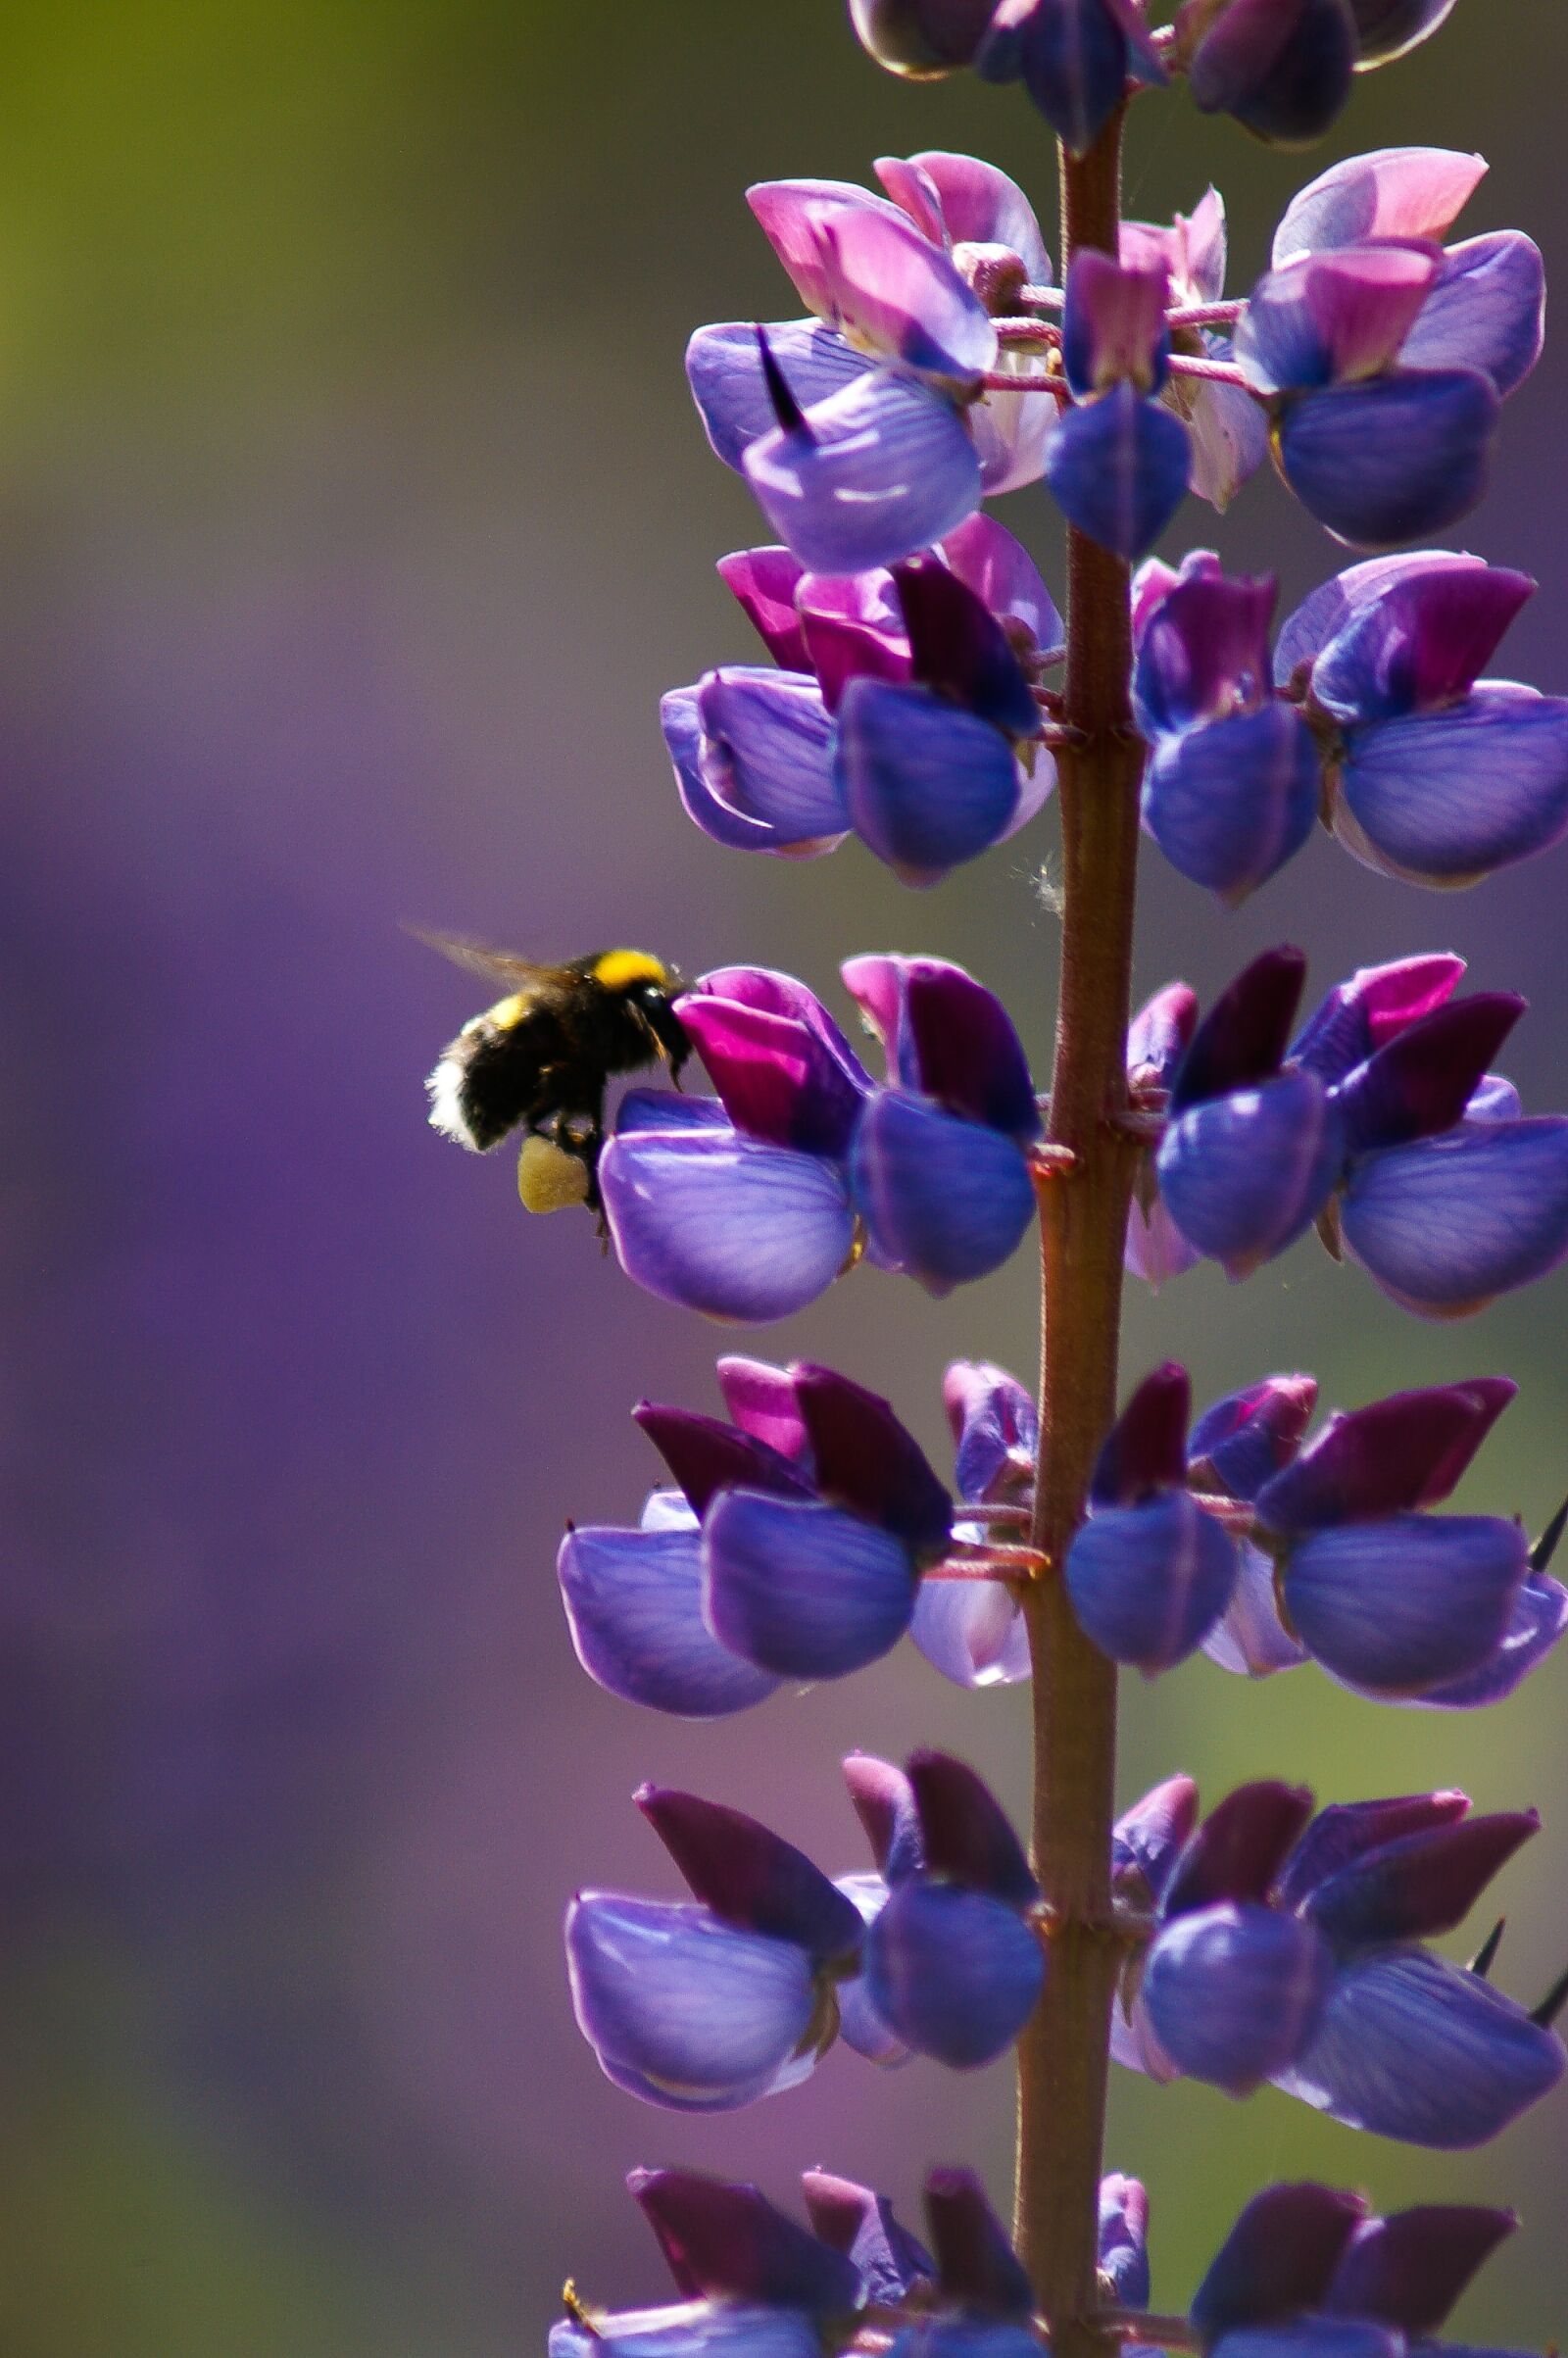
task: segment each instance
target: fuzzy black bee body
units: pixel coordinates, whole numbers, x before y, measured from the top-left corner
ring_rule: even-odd
[[[663,1059],[677,1080],[691,1047],[673,1007],[680,980],[662,961],[641,951],[615,949],[551,967],[437,936],[424,936],[461,964],[513,985],[508,995],[468,1021],[449,1045],[428,1080],[431,1125],[472,1152],[488,1152],[516,1130],[546,1139],[584,1166],[593,1203],[607,1081]]]

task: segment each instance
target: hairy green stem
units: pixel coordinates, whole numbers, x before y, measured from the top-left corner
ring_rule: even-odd
[[[1129,1011],[1141,747],[1132,729],[1128,693],[1131,656],[1129,567],[1074,530],[1068,548],[1068,642],[1062,717],[1076,738],[1057,758],[1064,857],[1061,960],[1050,1141],[1072,1151],[1071,1167],[1040,1178],[1043,1299],[1040,1459],[1031,1544],[1059,1568],[1080,1518],[1094,1456],[1115,1410],[1124,1228],[1138,1146],[1117,1120],[1125,1109],[1125,1036]],[[1019,2045],[1016,2236],[1042,2309],[1052,2321],[1054,2358],[1103,2358],[1118,2345],[1110,2320],[1102,2318],[1096,2238],[1111,2008],[1120,1948],[1110,1919],[1109,1847],[1114,1809],[1116,1670],[1080,1632],[1058,1573],[1046,1571],[1031,1584],[1025,1602],[1033,1661],[1034,1860],[1052,1924],[1045,1991]],[[1115,253],[1120,215],[1120,114],[1086,155],[1061,159],[1064,268],[1086,246]]]

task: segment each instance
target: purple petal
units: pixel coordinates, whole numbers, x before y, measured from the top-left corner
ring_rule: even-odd
[[[905,560],[893,568],[916,679],[1009,736],[1023,740],[1038,733],[1040,715],[1032,688],[1006,632],[983,599],[937,556]]]
[[[1475,1817],[1410,1835],[1365,1854],[1309,1891],[1302,1912],[1338,1949],[1374,1946],[1383,1942],[1430,1939],[1457,1929],[1494,1877],[1540,1825],[1539,1813],[1533,1811]]]
[[[934,1668],[956,1685],[971,1690],[1017,1683],[1031,1676],[1029,1636],[1016,1597],[1004,1582],[935,1580],[922,1581],[909,1630],[911,1640]]]
[[[804,575],[799,560],[782,547],[763,547],[734,553],[719,560],[715,569],[736,598],[776,663],[786,668],[803,671],[812,668],[795,603],[795,592]]]
[[[815,995],[795,977],[767,968],[752,965],[732,965],[709,971],[692,986],[693,991],[796,1019],[807,1027],[825,1047],[857,1090],[862,1093],[870,1087],[869,1077],[841,1029]]]
[[[1160,1933],[1149,1953],[1140,1996],[1159,2042],[1182,2073],[1242,2094],[1286,2069],[1312,2037],[1333,1975],[1330,1951],[1314,1930],[1299,1920],[1251,1903],[1221,1905],[1179,1917]]]
[[[1010,1257],[1035,1215],[1035,1196],[1025,1157],[1013,1141],[983,1125],[951,1115],[927,1101],[891,1089],[872,1096],[857,1135],[851,1162],[852,1195],[873,1244],[887,1265],[907,1271],[935,1296],[989,1273]]]
[[[1479,368],[1489,376],[1500,397],[1507,397],[1533,370],[1543,348],[1545,294],[1544,266],[1539,247],[1520,231],[1504,230],[1470,239],[1446,251],[1434,286],[1400,351],[1402,368]]]
[[[1131,381],[1141,392],[1156,391],[1164,378],[1167,338],[1164,314],[1169,296],[1168,273],[1161,259],[1132,264],[1090,248],[1075,256],[1067,275],[1062,325],[1062,364],[1069,387],[1079,401],[1108,390],[1120,380]]]
[[[802,574],[795,602],[810,667],[817,675],[827,711],[836,714],[847,682],[858,675],[904,683],[911,677],[911,662],[906,631],[891,573],[881,569],[854,575]]]
[[[1046,1968],[1038,1937],[1014,1908],[987,1894],[915,1879],[895,1890],[867,1935],[865,1975],[878,2015],[912,2048],[961,2070],[991,2062],[1010,2045],[1034,2009]]]
[[[803,2191],[813,2231],[823,2242],[852,2258],[863,2281],[866,2297],[873,2303],[895,2304],[916,2286],[931,2282],[935,2265],[923,2246],[895,2219],[891,2203],[873,2190],[816,2170],[803,2173]]]
[[[1294,1458],[1310,1420],[1317,1398],[1316,1379],[1306,1375],[1277,1375],[1225,1397],[1205,1411],[1193,1428],[1188,1444],[1188,1460],[1193,1479],[1201,1488],[1216,1483],[1232,1498],[1250,1500]]]
[[[552,2328],[547,2358],[820,2358],[820,2337],[812,2320],[798,2312],[693,2300],[678,2307],[595,2315],[592,2330],[567,2320]]]
[[[1245,387],[1219,380],[1182,376],[1168,381],[1163,397],[1186,421],[1191,446],[1189,489],[1223,514],[1239,489],[1260,468],[1268,453],[1268,421],[1263,408]],[[1206,357],[1223,363],[1234,360],[1233,347],[1222,338],[1206,338]]]
[[[1307,965],[1302,952],[1287,945],[1259,954],[1224,990],[1195,1031],[1181,1062],[1170,1078],[1171,1108],[1178,1112],[1195,1104],[1267,1080],[1277,1072],[1286,1051]]]
[[[753,2302],[818,2315],[853,2311],[863,2297],[858,2274],[849,2261],[776,2209],[754,2186],[729,2184],[693,2172],[666,2169],[631,2171],[626,2184],[653,2231],[678,2287],[686,2294]]]
[[[1102,2178],[1100,2188],[1098,2245],[1100,2268],[1110,2281],[1113,2300],[1123,2307],[1147,2307],[1152,2292],[1147,2245],[1148,2196],[1141,2183],[1117,2173]]]
[[[1377,549],[1443,530],[1469,512],[1485,489],[1498,404],[1491,380],[1477,370],[1400,372],[1368,383],[1328,387],[1289,402],[1276,431],[1276,457],[1283,478],[1302,504],[1335,536],[1354,546]]]
[[[1171,1916],[1226,1901],[1260,1903],[1270,1896],[1280,1869],[1295,1847],[1313,1814],[1311,1790],[1271,1780],[1257,1780],[1234,1789],[1208,1815],[1186,1844],[1161,1896],[1161,1909]]]
[[[575,2018],[609,2078],[628,2091],[675,2110],[731,2110],[803,2077],[815,2059],[808,2041],[818,2002],[810,1960],[794,1944],[733,1930],[697,1905],[660,1903],[610,1893],[584,1892],[569,1907],[564,1935]]]
[[[1484,1378],[1398,1394],[1333,1419],[1292,1465],[1275,1474],[1256,1495],[1258,1520],[1284,1533],[1429,1507],[1450,1496],[1500,1413],[1518,1392],[1508,1378]]]
[[[1075,1533],[1064,1569],[1078,1623],[1101,1651],[1152,1674],[1171,1667],[1194,1651],[1228,1605],[1237,1574],[1236,1549],[1225,1531],[1184,1492],[1173,1492],[1141,1505],[1098,1511]]]
[[[1159,1899],[1197,1822],[1199,1799],[1197,1786],[1190,1777],[1178,1774],[1147,1793],[1115,1822],[1112,1838],[1112,1873],[1118,1891],[1134,1878],[1139,1888],[1138,1896],[1151,1905]]]
[[[978,2179],[970,2171],[937,2168],[927,2174],[924,2190],[926,2218],[937,2262],[937,2288],[942,2299],[967,2317],[1030,2319],[1035,2305],[1031,2282],[988,2201]]]
[[[1168,411],[1123,380],[1101,398],[1063,414],[1046,456],[1045,480],[1070,523],[1112,553],[1130,561],[1145,556],[1177,512],[1187,488],[1191,450],[1185,426]]]
[[[807,1453],[806,1430],[796,1401],[794,1386],[788,1371],[769,1364],[731,1354],[716,1361],[716,1375],[727,1411],[734,1424],[789,1460],[799,1462]]]
[[[1397,2333],[1367,2324],[1351,2321],[1306,2319],[1273,2326],[1243,2329],[1227,2334],[1215,2347],[1214,2358],[1406,2358],[1405,2343]],[[1458,2352],[1449,2352],[1447,2358],[1461,2358]]]
[[[1190,2314],[1206,2349],[1237,2329],[1285,2320],[1303,2310],[1316,2310],[1326,2293],[1338,2263],[1366,2212],[1365,2200],[1357,2194],[1308,2183],[1271,2186],[1253,2198],[1240,2214],[1193,2298]]]
[[[1252,712],[1270,699],[1269,628],[1278,594],[1274,576],[1231,576],[1196,568],[1184,571],[1164,593],[1145,606],[1138,636],[1133,700],[1145,735],[1179,733],[1240,712]]]
[[[1434,1689],[1416,1699],[1422,1706],[1454,1709],[1484,1707],[1508,1697],[1555,1647],[1568,1628],[1568,1592],[1556,1580],[1532,1574],[1516,1597],[1507,1632],[1493,1658],[1478,1671],[1460,1680]]]
[[[1265,392],[1297,391],[1378,378],[1392,368],[1443,267],[1441,257],[1431,249],[1390,242],[1357,246],[1342,253],[1306,257],[1261,279],[1236,331],[1235,350],[1250,383]]]
[[[712,840],[730,849],[760,851],[794,857],[813,856],[836,848],[845,831],[841,823],[838,832],[807,844],[781,839],[772,825],[735,810],[714,791],[705,772],[706,744],[699,712],[700,688],[695,686],[668,692],[661,703],[661,723],[682,805],[694,824]]]
[[[1329,1198],[1343,1159],[1343,1141],[1335,1105],[1313,1074],[1298,1072],[1190,1107],[1166,1132],[1156,1158],[1162,1199],[1181,1233],[1201,1253],[1222,1262],[1233,1277],[1242,1276],[1281,1252],[1310,1225]]]
[[[1405,1836],[1451,1825],[1465,1818],[1471,1804],[1467,1793],[1453,1790],[1330,1805],[1314,1816],[1280,1872],[1272,1895],[1275,1905],[1295,1910],[1321,1883],[1375,1850]]]
[[[919,151],[910,160],[937,193],[942,222],[953,244],[1001,245],[1011,250],[1022,260],[1030,284],[1051,284],[1053,268],[1031,204],[1019,185],[998,167],[966,155],[943,151]],[[989,8],[972,12],[990,14]]]
[[[1303,846],[1316,821],[1321,784],[1321,756],[1311,731],[1298,710],[1273,703],[1155,742],[1147,765],[1142,792],[1142,823],[1177,871],[1232,905],[1269,879]]]
[[[730,810],[772,830],[780,848],[808,847],[841,838],[848,822],[832,768],[833,728],[815,682],[805,676],[757,666],[709,672],[699,685],[697,709],[702,734],[700,764],[704,784]]]
[[[1127,1035],[1126,1061],[1129,1078],[1146,1073],[1156,1086],[1165,1087],[1191,1042],[1199,1019],[1199,1001],[1189,986],[1178,981],[1156,993],[1133,1015]]]
[[[1416,1695],[1481,1668],[1501,1643],[1528,1567],[1528,1545],[1518,1527],[1497,1517],[1398,1515],[1373,1522],[1333,1526],[1312,1533],[1292,1547],[1283,1575],[1284,1602],[1298,1636],[1317,1660],[1348,1685],[1372,1695]]]
[[[1166,270],[1171,283],[1170,299],[1173,304],[1216,302],[1223,293],[1226,256],[1226,224],[1224,201],[1211,185],[1190,219],[1177,213],[1171,225],[1129,220],[1121,222],[1117,253],[1123,265],[1144,266],[1158,263]]]
[[[1342,1224],[1348,1249],[1394,1300],[1422,1316],[1465,1315],[1500,1294],[1544,1276],[1568,1253],[1568,1117],[1544,1116],[1482,1124],[1365,1156],[1352,1166],[1342,1202]]]
[[[1356,25],[1359,53],[1356,71],[1363,72],[1400,57],[1440,28],[1455,5],[1455,0],[1349,0]]]
[[[1323,2306],[1329,2314],[1373,2319],[1420,2335],[1438,2330],[1483,2264],[1519,2224],[1512,2211],[1458,2205],[1428,2205],[1363,2223],[1342,2256]]]
[[[747,189],[747,202],[803,301],[823,319],[832,319],[837,307],[832,256],[825,244],[823,230],[830,223],[858,218],[891,221],[906,228],[905,218],[887,199],[854,183],[832,179],[803,178],[760,182]]]
[[[915,1595],[914,1569],[903,1541],[834,1506],[736,1489],[720,1495],[707,1516],[703,1537],[706,1616],[719,1641],[742,1658],[783,1677],[812,1679],[845,1675],[887,1653],[907,1629]]]
[[[1276,270],[1299,255],[1350,246],[1368,238],[1441,240],[1489,169],[1481,156],[1436,148],[1388,148],[1341,160],[1296,194],[1282,217],[1273,241],[1272,264]]]
[[[689,1718],[714,1717],[747,1708],[771,1695],[779,1682],[733,1655],[714,1639],[703,1619],[700,1543],[698,1531],[628,1530],[590,1527],[571,1530],[562,1545],[557,1566],[574,1647],[584,1668],[601,1687],[624,1699]]]
[[[841,2038],[860,2056],[885,2068],[896,2068],[910,2060],[910,2050],[875,2011],[861,1959],[861,1970],[835,1983]],[[840,1877],[837,1888],[858,1908],[863,1923],[869,1927],[886,1903],[888,1888],[880,1875],[864,1874]]]
[[[841,702],[835,778],[849,819],[867,846],[908,884],[927,886],[1011,833],[1021,794],[1012,744],[998,729],[919,686],[899,687],[863,678],[849,682]]]
[[[1557,2084],[1565,2067],[1562,2043],[1488,1983],[1438,1956],[1418,1949],[1386,1951],[1346,1967],[1337,1976],[1315,2035],[1296,2066],[1278,2075],[1279,2085],[1349,2127],[1439,2149],[1466,2148],[1488,2141]]]
[[[711,447],[720,461],[739,471],[748,446],[775,429],[777,421],[762,367],[756,325],[749,320],[703,326],[691,337],[685,358],[688,381]],[[770,322],[766,329],[769,346],[798,402],[807,409],[871,372],[874,364],[852,348],[840,335],[813,319]]]
[[[1452,886],[1470,882],[1551,847],[1568,834],[1568,700],[1544,697],[1510,683],[1482,682],[1473,694],[1445,712],[1374,724],[1351,732],[1343,761],[1333,776],[1333,830],[1365,864],[1412,882]]]
[[[648,1132],[666,1133],[718,1134],[727,1140],[734,1138],[733,1127],[719,1100],[667,1090],[632,1089],[621,1098],[615,1111],[615,1134],[627,1136]]]
[[[1347,982],[1335,986],[1315,1010],[1290,1052],[1291,1061],[1314,1071],[1331,1086],[1398,1033],[1448,1001],[1465,972],[1464,960],[1448,953],[1359,970]]]
[[[810,1363],[797,1363],[790,1373],[808,1441],[818,1495],[898,1536],[919,1563],[934,1562],[946,1552],[952,1526],[952,1501],[919,1447],[885,1400],[832,1370]]]
[[[1033,1397],[1005,1370],[987,1362],[952,1362],[944,1375],[944,1400],[956,1445],[956,1477],[960,1497],[967,1501],[1004,1500],[1032,1480],[1038,1441],[1038,1414]]]
[[[1185,1484],[1187,1467],[1186,1438],[1191,1408],[1191,1387],[1186,1368],[1169,1360],[1144,1378],[1124,1404],[1096,1456],[1089,1489],[1091,1510],[1136,1504],[1150,1493]]]
[[[871,1755],[856,1752],[844,1759],[843,1769],[852,1803],[881,1875],[891,1886],[918,1871],[922,1862],[920,1831],[911,1785],[902,1769]],[[859,1896],[856,1877],[848,1880],[867,1921],[876,1910]]]
[[[1189,69],[1193,101],[1203,112],[1227,111],[1261,139],[1289,146],[1312,143],[1328,129],[1348,98],[1356,51],[1353,24],[1344,0],[1233,0],[1202,36]]]
[[[993,614],[1023,628],[1038,653],[1047,655],[1060,650],[1065,644],[1063,623],[1031,555],[1015,537],[989,515],[980,511],[943,538],[942,554],[956,576],[980,597]]]
[[[996,82],[1022,78],[1033,102],[1070,152],[1081,155],[1094,141],[1123,97],[1129,70],[1129,49],[1122,18],[1103,0],[1011,0],[994,13],[992,27],[973,61],[981,75]]]
[[[801,1020],[707,993],[684,994],[677,1010],[737,1130],[752,1138],[829,1158],[847,1152],[863,1097],[827,1043]]]
[[[1018,1138],[1038,1136],[1041,1118],[1023,1047],[1001,1000],[960,967],[940,958],[866,956],[844,962],[843,979],[887,1053],[891,1080],[938,1101],[945,1108]]]
[[[620,1133],[605,1148],[598,1177],[613,1246],[627,1275],[660,1298],[711,1315],[757,1323],[786,1316],[816,1298],[842,1269],[850,1253],[855,1225],[843,1182],[835,1167],[816,1158],[750,1141],[728,1131]]]
[[[925,1871],[1026,1909],[1039,1898],[1039,1888],[1008,1819],[983,1781],[964,1763],[940,1751],[920,1750],[911,1755],[906,1766],[919,1823]]]
[[[1300,1665],[1308,1659],[1306,1652],[1286,1631],[1278,1612],[1274,1561],[1259,1548],[1244,1542],[1238,1547],[1238,1576],[1228,1610],[1203,1641],[1202,1649],[1213,1662],[1232,1674],[1259,1678]]]
[[[1155,1289],[1196,1265],[1203,1256],[1182,1236],[1156,1193],[1147,1212],[1136,1197],[1129,1206],[1128,1224],[1124,1248],[1124,1264],[1128,1271]]]
[[[1039,390],[1040,357],[1026,348],[1004,346],[989,374],[1020,379],[1017,392],[991,383],[967,412],[986,496],[997,496],[1040,480],[1046,469],[1047,453],[1057,426],[1057,405],[1054,397]]]
[[[1274,674],[1276,685],[1285,689],[1303,677],[1316,658],[1365,606],[1379,601],[1401,582],[1446,568],[1472,573],[1483,562],[1467,555],[1444,551],[1424,550],[1367,560],[1348,567],[1314,590],[1287,619],[1279,633],[1275,648]]]
[[[978,506],[981,490],[976,452],[959,415],[941,397],[887,370],[878,370],[807,409],[803,424],[777,427],[745,450],[744,471],[773,528],[813,572],[860,572],[923,549],[953,530]]]
[[[738,1929],[793,1942],[819,1963],[855,1957],[862,1941],[860,1913],[803,1852],[746,1814],[693,1794],[649,1784],[633,1799],[667,1849],[695,1898],[724,1922]]]
[[[870,348],[941,387],[971,391],[997,356],[997,334],[986,310],[944,252],[920,233],[901,212],[891,206],[885,211],[839,209],[828,214],[816,227],[830,317],[860,346]]]
[[[1312,701],[1343,723],[1386,720],[1447,707],[1470,692],[1536,585],[1528,575],[1465,558],[1407,566],[1379,594],[1353,607],[1311,665]]]

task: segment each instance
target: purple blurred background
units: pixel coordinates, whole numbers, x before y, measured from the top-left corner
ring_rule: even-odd
[[[650,1774],[749,1805],[836,1867],[862,1863],[835,1763],[847,1747],[949,1744],[1024,1804],[1027,1698],[959,1696],[913,1655],[727,1728],[686,1729],[611,1702],[575,1670],[551,1572],[563,1518],[629,1514],[653,1463],[624,1412],[642,1392],[710,1406],[717,1334],[633,1293],[579,1217],[523,1219],[508,1156],[468,1163],[424,1128],[419,1079],[474,994],[399,926],[447,925],[552,957],[625,938],[698,969],[740,957],[792,967],[833,996],[836,961],[859,948],[927,949],[964,959],[1008,997],[1043,1070],[1052,1019],[1054,819],[921,900],[854,849],[811,868],[725,856],[680,818],[655,724],[659,692],[748,647],[711,561],[760,533],[743,489],[709,458],[679,369],[693,323],[790,308],[742,188],[781,172],[863,176],[875,153],[971,145],[1017,172],[1051,213],[1047,141],[1017,93],[892,84],[856,50],[836,0],[562,10],[524,0],[18,2],[0,35],[0,695],[8,815],[0,1013],[14,1112],[4,1190],[8,1531],[0,1619],[0,2345],[11,2358],[485,2358],[535,2346],[568,2270],[592,2299],[653,2297],[661,2271],[617,2179],[635,2161],[684,2160],[755,2175],[777,2196],[813,2162],[878,2178],[909,2207],[926,2160],[971,2159],[1005,2193],[1007,2076],[883,2075],[836,2053],[806,2088],[727,2122],[652,2114],[608,2088],[572,2028],[558,1944],[562,1902],[577,1882],[672,1888],[628,1793]],[[1543,1804],[1548,1832],[1504,1879],[1503,1984],[1532,1999],[1564,1960],[1568,1665],[1479,1723],[1374,1710],[1307,1672],[1252,1690],[1199,1661],[1156,1688],[1126,1683],[1124,1794],[1181,1764],[1214,1796],[1248,1772],[1309,1777],[1325,1798],[1462,1782],[1488,1806]],[[1455,1329],[1402,1321],[1362,1280],[1303,1246],[1239,1292],[1204,1270],[1131,1307],[1128,1369],[1180,1352],[1204,1397],[1274,1367],[1314,1367],[1330,1400],[1501,1368],[1525,1385],[1462,1499],[1542,1523],[1568,1482],[1565,1278]],[[1320,2173],[1396,2202],[1462,2193],[1518,2201],[1537,2232],[1500,2259],[1460,2322],[1524,2342],[1568,2312],[1560,2102],[1481,2157],[1425,2157],[1353,2137],[1271,2092],[1248,2103],[1117,2079],[1110,2158],[1152,2184],[1157,2297],[1177,2307],[1245,2194],[1267,2176]],[[1330,146],[1304,161],[1265,153],[1174,101],[1140,106],[1129,142],[1132,210],[1164,216],[1218,179],[1232,206],[1233,285],[1251,280],[1286,195],[1339,153],[1415,139],[1482,149],[1494,163],[1465,229],[1515,222],[1568,252],[1559,123],[1568,25],[1469,0],[1429,48],[1362,86]],[[1377,881],[1321,842],[1233,918],[1148,858],[1140,985],[1180,972],[1206,993],[1266,942],[1299,940],[1321,985],[1359,962],[1444,946],[1538,1003],[1509,1060],[1533,1110],[1568,1104],[1561,866],[1546,861],[1449,902]],[[946,1306],[866,1271],[759,1348],[840,1359],[941,1448],[940,1367],[959,1351],[1033,1367],[1033,1267],[1027,1257]],[[1552,347],[1506,416],[1496,485],[1464,543],[1542,577],[1506,667],[1563,689],[1564,363]],[[1337,561],[1269,478],[1217,530],[1234,565],[1280,571],[1287,606]],[[1059,583],[1056,521],[1039,489],[1003,507]],[[1212,516],[1189,505],[1169,549],[1211,541]]]

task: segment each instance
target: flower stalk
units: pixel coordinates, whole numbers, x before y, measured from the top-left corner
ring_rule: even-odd
[[[1063,855],[1060,975],[1049,1139],[1075,1156],[1067,1177],[1041,1191],[1042,1312],[1041,1426],[1032,1545],[1060,1564],[1081,1519],[1094,1457],[1115,1411],[1123,1242],[1136,1154],[1118,1120],[1126,1109],[1125,1044],[1129,1013],[1142,747],[1130,724],[1130,572],[1125,563],[1076,529],[1069,532],[1065,719],[1079,739],[1058,758]],[[1055,1925],[1052,1975],[1019,2045],[1015,2240],[1041,2306],[1054,2320],[1055,2358],[1097,2358],[1116,2345],[1113,2332],[1101,2322],[1096,2229],[1108,2062],[1108,2029],[1119,1952],[1092,1930],[1107,1916],[1116,1745],[1116,1667],[1084,1636],[1060,1580],[1037,1583],[1024,1600],[1034,1672],[1033,1865]],[[1121,111],[1081,159],[1062,152],[1061,208],[1066,268],[1081,250],[1114,253],[1120,221]]]

